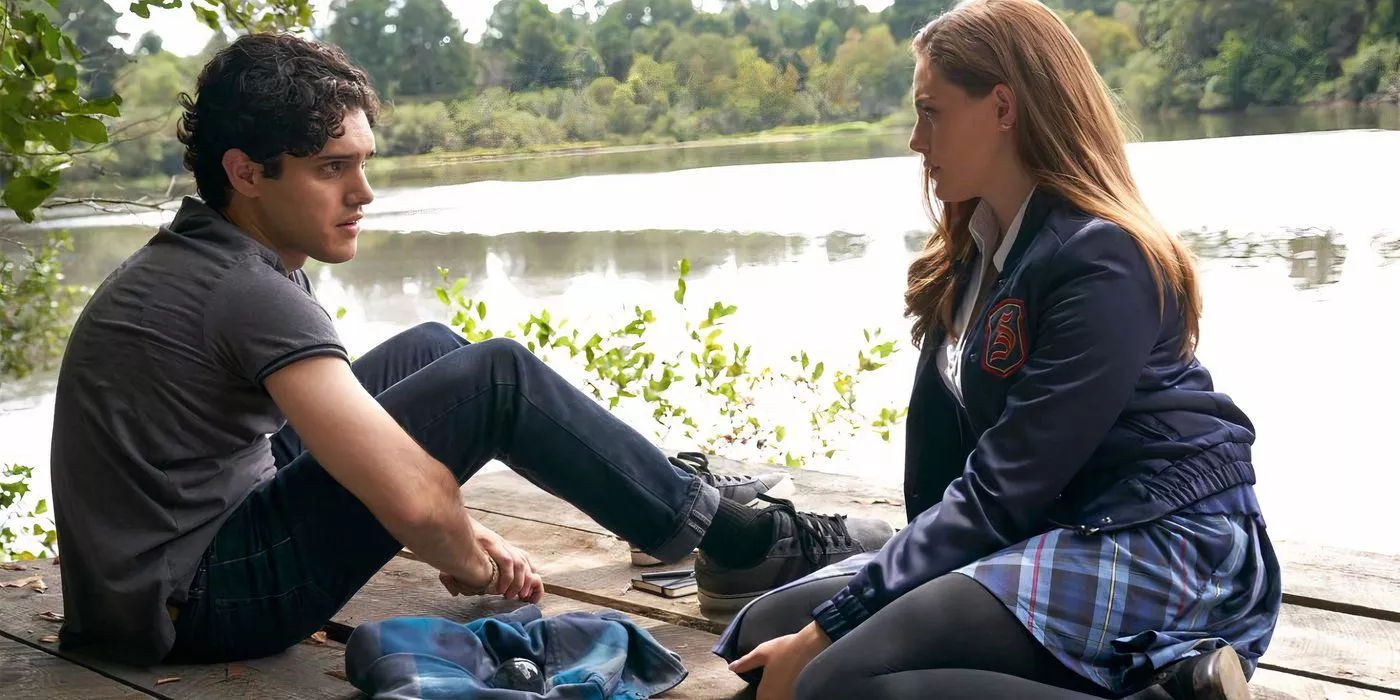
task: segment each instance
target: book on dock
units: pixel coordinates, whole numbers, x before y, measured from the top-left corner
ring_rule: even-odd
[[[669,598],[674,598],[697,594],[697,583],[693,575],[664,579],[647,579],[640,577],[634,577],[630,583],[633,589]]]

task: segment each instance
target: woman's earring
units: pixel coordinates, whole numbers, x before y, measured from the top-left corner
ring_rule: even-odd
[[[1003,123],[1001,124],[1000,125],[1000,129],[1004,131],[1011,129],[1011,125],[1007,123]]]

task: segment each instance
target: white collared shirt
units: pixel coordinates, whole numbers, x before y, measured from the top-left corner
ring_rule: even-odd
[[[978,205],[969,224],[969,230],[978,250],[974,263],[972,277],[964,290],[954,322],[954,329],[950,329],[941,340],[942,344],[936,356],[936,365],[946,385],[960,403],[964,403],[961,388],[961,363],[967,328],[972,315],[978,310],[972,308],[988,267],[985,262],[986,242],[996,231],[995,216],[985,198]],[[1001,272],[1006,259],[1017,238],[1031,195],[1028,195],[1010,224],[991,260],[997,274]]]

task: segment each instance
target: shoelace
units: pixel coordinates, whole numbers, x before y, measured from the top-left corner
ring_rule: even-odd
[[[673,465],[703,478],[712,485],[717,486],[736,484],[747,481],[748,477],[724,475],[715,474],[710,471],[707,456],[698,452],[681,452],[673,457],[668,457],[669,462]]]
[[[798,512],[792,502],[785,499],[759,494],[758,499],[768,502],[790,516],[796,524],[799,548],[805,560],[813,566],[820,566],[817,550],[824,556],[828,553],[830,543],[850,544],[854,543],[845,523],[847,515],[826,515],[811,513]]]

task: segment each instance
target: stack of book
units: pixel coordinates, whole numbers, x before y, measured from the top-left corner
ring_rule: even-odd
[[[631,582],[632,588],[638,590],[669,598],[673,598],[696,594],[697,586],[693,570],[677,570],[679,571],[647,572],[633,578]]]

